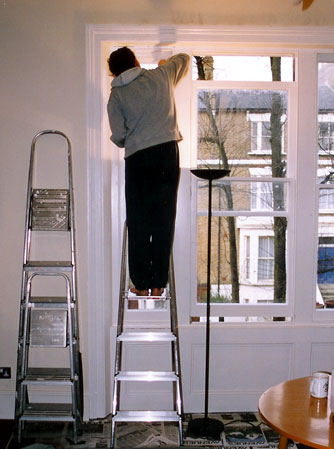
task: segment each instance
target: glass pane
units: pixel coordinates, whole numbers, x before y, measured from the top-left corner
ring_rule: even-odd
[[[286,172],[287,134],[287,106],[288,102],[287,91],[239,90],[222,90],[199,90],[197,106],[198,110],[197,143],[197,163],[199,167],[219,167],[231,170],[230,176],[247,177],[254,176],[254,169],[259,168],[257,176],[261,176],[276,177],[284,177]]]
[[[283,212],[287,210],[286,205],[286,195],[287,183],[283,181],[256,181],[256,177],[253,181],[234,180],[227,177],[212,182],[212,212],[225,211],[276,211]],[[203,180],[198,180],[198,209],[199,213],[207,213],[208,207],[208,182]]]
[[[319,211],[322,212],[325,210],[333,209],[334,207],[334,190],[332,189],[322,189],[322,187],[319,193]]]
[[[334,63],[319,63],[318,68],[318,167],[319,201],[318,240],[317,283],[316,308],[334,308],[334,189],[332,188],[334,183],[334,95],[333,91],[334,87]]]
[[[219,80],[240,81],[274,81],[278,79],[277,72],[278,68],[277,63],[279,63],[280,69],[280,80],[289,82],[294,80],[293,67],[293,57],[275,57],[272,59],[268,56],[193,56],[193,79]],[[273,69],[271,65],[272,60],[277,65]],[[276,74],[273,77],[273,70],[276,70]]]
[[[246,280],[248,280],[250,277],[250,238],[247,234],[245,237],[245,252],[244,271],[244,275]]]
[[[284,303],[286,299],[286,235],[287,221],[286,217],[249,217],[243,216],[231,217],[213,216],[211,224],[211,268],[210,272],[211,296],[213,302],[244,304],[258,304],[278,302]],[[208,216],[198,216],[197,227],[197,302],[206,302],[207,294],[207,234]]]
[[[319,209],[318,250],[317,279],[317,307],[320,308],[326,307],[327,308],[334,308],[334,207],[330,211],[328,210],[324,215]],[[322,194],[320,189],[320,195]]]

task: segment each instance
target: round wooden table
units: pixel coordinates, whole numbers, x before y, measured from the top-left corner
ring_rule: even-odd
[[[285,382],[270,388],[262,394],[259,400],[259,412],[262,419],[271,427],[277,431],[280,435],[279,449],[287,449],[288,438],[305,445],[320,449],[325,448],[334,448],[334,423],[331,415],[328,398],[316,399],[310,395],[310,385],[311,377],[306,377]]]

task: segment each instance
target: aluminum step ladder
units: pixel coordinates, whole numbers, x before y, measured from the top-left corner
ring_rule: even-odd
[[[175,284],[173,260],[171,255],[170,260],[169,280],[162,297],[142,296],[136,296],[130,293],[131,283],[128,272],[127,229],[125,224],[123,237],[118,316],[115,357],[114,382],[112,404],[112,414],[110,447],[115,448],[116,423],[123,422],[173,422],[178,423],[180,445],[182,445],[182,417],[183,413],[181,376],[176,297],[175,292]],[[170,382],[173,387],[173,410],[122,410],[120,403],[121,384],[125,382]],[[149,351],[151,343],[162,342],[170,344],[171,371],[126,371],[122,369],[122,360],[126,351],[126,343],[137,342],[145,344]],[[165,310],[168,316],[168,325],[162,329],[138,329],[134,324],[128,323],[125,317],[125,308],[133,309],[132,304],[144,303],[158,301]]]
[[[21,441],[24,424],[29,421],[52,421],[73,423],[73,435],[74,443],[78,442],[78,432],[81,425],[83,412],[82,371],[81,355],[79,349],[78,314],[77,301],[75,239],[71,145],[67,136],[60,131],[46,130],[39,133],[32,139],[28,183],[22,277],[17,358],[15,414],[18,441]],[[35,188],[36,143],[41,144],[52,135],[53,143],[63,150],[65,172],[64,177],[67,188]],[[69,260],[31,260],[42,238],[42,245],[52,252],[55,247],[49,244],[52,236],[66,248],[64,252]],[[53,356],[60,350],[65,352],[65,367],[54,366]],[[37,399],[39,390],[49,398],[54,398],[54,402],[41,402]],[[62,404],[57,401],[58,395],[62,396]]]

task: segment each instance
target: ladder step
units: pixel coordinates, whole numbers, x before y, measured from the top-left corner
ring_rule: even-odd
[[[73,416],[72,408],[72,404],[68,403],[64,404],[54,403],[30,403],[28,405],[19,419],[23,421],[49,421],[72,422],[75,420]]]
[[[171,332],[149,332],[145,331],[141,332],[136,332],[126,331],[128,332],[124,332],[117,337],[117,341],[145,341],[149,342],[158,341],[176,341],[176,336]]]
[[[34,296],[30,296],[28,306],[32,308],[44,308],[51,309],[58,308],[66,310],[67,308],[67,297],[53,297],[39,296],[41,297]],[[71,301],[71,306],[72,308],[73,304]]]
[[[168,421],[173,421],[177,422],[181,420],[181,418],[176,411],[118,411],[112,419],[119,422],[129,422],[133,421],[140,422]]]
[[[162,296],[138,296],[140,295],[134,296],[129,296],[125,295],[124,298],[131,302],[132,301],[136,301],[140,300],[142,301],[146,301],[151,300],[149,301],[164,302],[170,300],[170,297]]]
[[[59,385],[57,384],[66,385],[73,385],[70,374],[70,368],[29,368],[27,375],[22,382],[23,385],[31,385],[37,383],[41,385]]]
[[[116,380],[123,381],[144,381],[148,382],[153,381],[178,381],[178,376],[173,372],[143,371],[120,371],[115,377]]]
[[[23,265],[24,271],[46,272],[50,271],[54,272],[73,271],[73,266],[71,262],[69,261],[30,261]]]
[[[141,296],[137,295],[129,290],[123,291],[123,298],[124,298],[130,301],[141,300],[146,300],[163,301],[170,300],[170,294],[168,290],[164,289],[163,293],[159,296],[153,296],[149,295]]]

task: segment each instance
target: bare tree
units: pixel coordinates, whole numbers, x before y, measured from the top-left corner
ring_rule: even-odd
[[[202,91],[201,100],[205,107],[209,130],[208,135],[204,139],[218,149],[219,154],[220,168],[226,169],[230,169],[226,152],[225,143],[224,139],[217,123],[217,116],[214,103],[208,92]],[[229,249],[230,267],[232,291],[232,302],[239,303],[239,281],[238,266],[237,241],[235,219],[234,217],[226,217],[229,236]],[[203,80],[212,78],[212,62],[206,66],[206,58],[195,56],[199,79]],[[233,210],[233,199],[230,185],[227,184],[223,186],[223,191],[225,195],[227,206],[229,210]],[[220,245],[218,246],[218,276],[220,273]],[[219,224],[218,226],[219,232],[218,240],[220,244],[220,232],[221,228],[220,224],[221,217],[219,217]]]
[[[286,217],[274,217],[274,302],[283,303],[286,301],[286,237],[287,221]],[[272,92],[272,98],[270,124],[271,128],[272,169],[272,177],[285,177],[286,164],[282,154],[282,118],[284,107],[281,96],[279,92]],[[271,65],[272,81],[281,81],[281,57],[270,57]],[[274,210],[279,210],[281,203],[282,193],[280,184],[273,184],[273,202]]]

